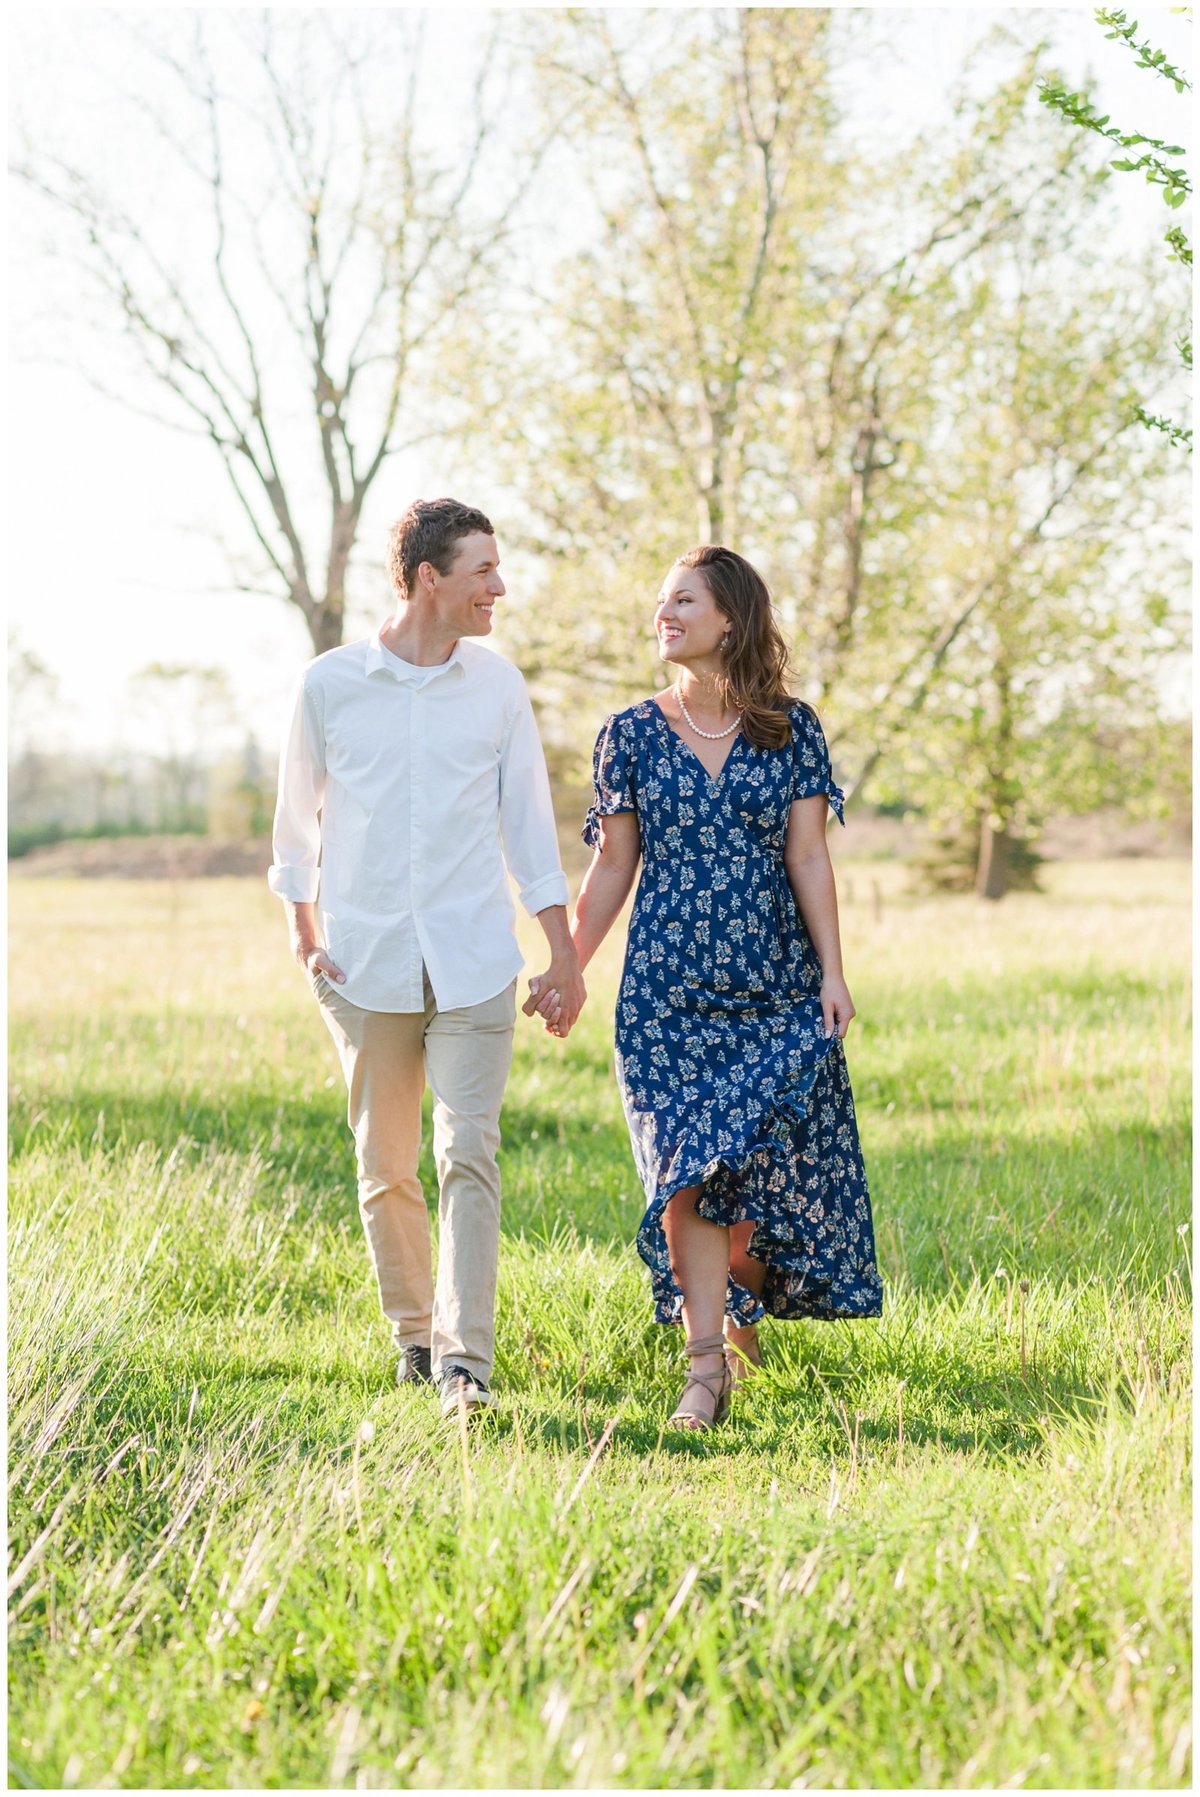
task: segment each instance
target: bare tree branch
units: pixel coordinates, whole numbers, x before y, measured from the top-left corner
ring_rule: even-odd
[[[483,155],[496,108],[487,86],[495,38],[485,46],[469,107],[473,132],[461,155],[437,165],[415,149],[415,123],[424,100],[419,80],[422,25],[384,19],[344,30],[325,18],[318,24],[321,106],[306,97],[308,33],[267,13],[248,23],[194,15],[190,38],[113,23],[158,74],[154,100],[136,92],[127,101],[197,193],[213,235],[207,287],[172,267],[161,236],[53,151],[38,152],[16,172],[79,232],[91,277],[143,367],[191,423],[175,425],[214,444],[254,547],[287,599],[304,614],[318,650],[340,640],[348,574],[369,493],[386,460],[438,433],[424,413],[418,433],[399,427],[411,385],[445,385],[432,353],[505,239],[548,147],[549,136],[519,161],[506,198],[483,193]],[[301,527],[292,418],[304,409],[314,417],[319,474],[330,499],[319,558],[309,551],[319,532],[308,505]],[[395,41],[404,53],[400,80],[374,83],[392,123],[377,127],[366,88]],[[307,369],[303,384],[280,363],[278,337],[262,319],[264,301],[285,323],[284,345],[299,345]],[[266,107],[218,71],[217,47],[239,57],[267,97]],[[95,386],[144,416],[159,417],[110,379]],[[249,161],[229,133],[243,121],[255,153]],[[279,242],[298,255],[291,271],[278,255]],[[259,184],[259,141],[268,185]]]

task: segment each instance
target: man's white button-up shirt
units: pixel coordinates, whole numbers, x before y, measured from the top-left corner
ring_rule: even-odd
[[[284,900],[317,902],[323,946],[347,977],[337,991],[361,1009],[410,1013],[424,1009],[422,963],[429,975],[439,1010],[474,1005],[498,994],[522,968],[505,861],[528,913],[568,903],[544,758],[523,676],[512,664],[469,640],[461,640],[445,663],[423,668],[402,662],[376,636],[326,652],[305,667],[280,765],[269,887]]]

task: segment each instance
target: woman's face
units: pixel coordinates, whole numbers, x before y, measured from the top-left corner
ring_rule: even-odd
[[[682,666],[719,662],[722,640],[731,625],[728,617],[719,610],[701,570],[676,564],[670,571],[661,591],[655,614],[655,625],[660,657],[663,661]]]

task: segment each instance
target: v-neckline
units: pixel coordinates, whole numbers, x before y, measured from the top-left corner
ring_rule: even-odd
[[[672,727],[663,708],[653,698],[648,701],[660,718],[662,726],[680,745],[700,769],[706,780],[710,789],[714,790],[719,787],[724,779],[726,771],[739,743],[744,739],[744,734],[739,727],[716,775],[711,774],[699,756],[681,734]]]

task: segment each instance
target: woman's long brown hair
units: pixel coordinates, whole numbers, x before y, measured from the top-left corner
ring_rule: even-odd
[[[757,571],[738,553],[716,544],[694,548],[678,558],[677,565],[701,571],[720,612],[729,620],[730,632],[716,684],[727,709],[741,713],[743,733],[754,748],[781,748],[792,740],[787,709],[797,702],[788,689],[789,663],[787,646],[774,617],[769,589]]]

